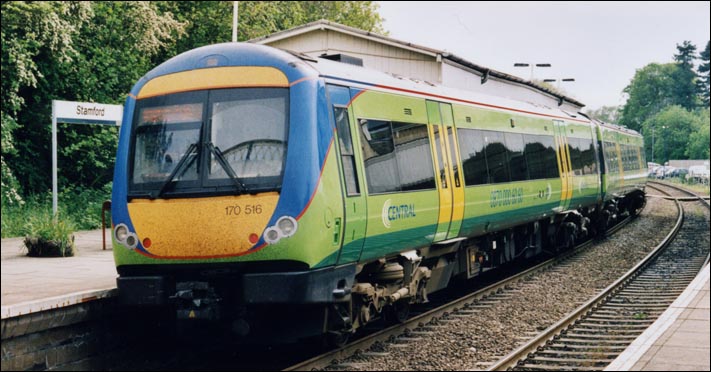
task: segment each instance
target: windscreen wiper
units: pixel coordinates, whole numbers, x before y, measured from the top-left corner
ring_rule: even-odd
[[[152,200],[161,196],[168,188],[173,182],[173,181],[177,175],[182,175],[187,168],[199,157],[197,156],[191,156],[198,148],[197,143],[191,143],[185,153],[171,173],[167,179],[162,185],[160,189],[155,193],[152,192],[150,196]]]
[[[236,174],[234,170],[223,156],[222,151],[211,142],[207,142],[206,144],[211,153],[214,155],[218,162],[227,174],[237,187],[239,192],[246,192],[249,190],[247,188],[241,180]]]

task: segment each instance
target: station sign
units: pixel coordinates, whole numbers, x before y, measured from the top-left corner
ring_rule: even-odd
[[[95,103],[53,100],[53,107],[54,117],[58,122],[76,124],[93,124],[120,125],[123,113],[123,105],[116,105]]]
[[[72,101],[52,100],[52,198],[53,214],[55,219],[57,218],[58,208],[58,192],[57,169],[57,123],[84,124],[112,125],[119,126],[121,125],[123,113],[123,105],[118,105]]]

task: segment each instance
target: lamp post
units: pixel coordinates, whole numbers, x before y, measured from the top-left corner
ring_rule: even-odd
[[[564,82],[573,82],[576,80],[573,78],[565,78],[563,79],[545,79],[542,81],[547,82],[556,82],[557,80],[557,90],[561,91],[560,90],[560,85],[561,81]]]
[[[652,130],[652,163],[654,163],[654,146],[655,132],[655,128],[653,125]]]
[[[533,71],[534,67],[551,67],[551,63],[528,64],[530,63],[514,63],[514,67],[529,67],[530,65],[531,70],[529,80],[533,80]]]
[[[664,130],[668,128],[667,126],[662,126],[661,128],[663,131],[662,135],[663,145],[663,151],[664,157],[663,159],[665,163],[665,172],[666,170],[666,163],[668,162],[666,150],[666,146],[665,135]]]

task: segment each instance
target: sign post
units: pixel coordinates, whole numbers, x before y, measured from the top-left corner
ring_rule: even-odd
[[[52,201],[53,215],[56,220],[58,213],[58,192],[57,169],[57,122],[76,124],[121,125],[123,110],[123,106],[119,105],[114,105],[84,102],[77,102],[56,100],[52,100]]]

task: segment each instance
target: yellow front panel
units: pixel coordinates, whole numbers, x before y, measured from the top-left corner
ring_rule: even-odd
[[[149,237],[151,244],[146,250],[156,256],[170,258],[204,258],[241,255],[248,251],[255,244],[249,241],[251,233],[261,236],[276,207],[280,195],[275,192],[261,194],[202,198],[150,200],[142,199],[133,200],[128,205],[129,214],[140,242]]]
[[[214,89],[238,87],[289,87],[289,81],[282,71],[272,67],[245,67],[222,67],[198,69],[161,76],[151,80],[143,86],[138,94],[138,99],[174,93],[208,89]]]

